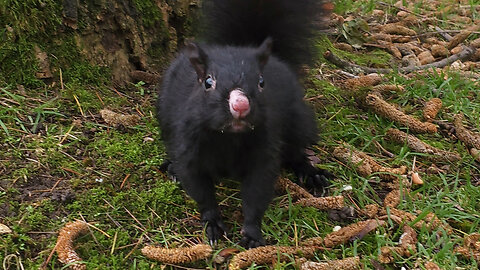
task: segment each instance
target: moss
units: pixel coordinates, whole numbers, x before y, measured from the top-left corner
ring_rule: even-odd
[[[138,219],[144,220],[150,218],[153,210],[157,214],[154,221],[162,223],[166,221],[172,220],[181,215],[182,209],[179,205],[183,204],[184,199],[178,186],[171,182],[162,182],[158,181],[148,185],[144,185],[124,191],[115,192],[108,184],[102,184],[98,183],[99,187],[92,188],[86,191],[73,202],[65,207],[73,213],[80,212],[89,219],[108,218],[102,213],[108,212],[111,216],[124,215],[126,208]]]
[[[0,6],[0,12],[3,16],[0,16],[0,27],[9,26],[16,35],[48,35],[54,32],[61,22],[61,6],[60,1],[50,0],[3,0]]]
[[[40,0],[5,0],[0,6],[0,38],[0,72],[3,76],[2,80],[7,83],[23,84],[30,87],[38,87],[44,84],[34,76],[37,69],[37,65],[33,50],[36,41],[43,39],[54,33],[61,22],[61,7],[58,1],[50,0],[38,1]]]
[[[35,77],[35,73],[38,69],[37,62],[33,53],[34,45],[23,38],[21,38],[15,42],[0,42],[0,73],[4,75],[0,80],[4,80],[4,83],[23,84],[28,87],[39,87],[43,85],[43,82]]]
[[[163,24],[163,17],[162,12],[158,6],[156,5],[156,1],[148,0],[135,0],[133,1],[137,10],[139,14],[141,14],[142,21],[145,27],[152,27],[159,24]]]

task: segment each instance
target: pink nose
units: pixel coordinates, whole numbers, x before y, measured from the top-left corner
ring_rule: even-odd
[[[234,117],[236,119],[245,117],[248,114],[250,110],[249,101],[246,95],[240,90],[235,89],[230,92],[229,103],[230,111]]]

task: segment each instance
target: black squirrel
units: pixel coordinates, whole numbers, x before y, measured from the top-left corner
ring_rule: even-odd
[[[291,169],[301,178],[309,179],[321,186],[326,185],[325,172],[311,165],[304,151],[317,141],[317,126],[313,111],[303,102],[303,91],[293,70],[313,57],[311,38],[319,20],[328,10],[322,7],[323,0],[203,0],[203,30],[201,36],[205,43],[199,44],[189,43],[164,74],[157,105],[158,117],[169,160],[169,170],[182,185],[186,191],[198,204],[202,221],[206,226],[206,233],[210,242],[218,240],[226,230],[215,197],[215,182],[224,177],[241,180],[241,194],[244,219],[241,244],[249,248],[265,245],[261,230],[261,220],[274,194],[274,185],[282,167]]]

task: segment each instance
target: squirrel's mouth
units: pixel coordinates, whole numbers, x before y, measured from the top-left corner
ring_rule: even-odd
[[[247,121],[242,119],[232,119],[231,121],[224,126],[221,130],[222,132],[226,131],[229,132],[238,133],[245,132],[249,131],[254,130],[254,125]]]

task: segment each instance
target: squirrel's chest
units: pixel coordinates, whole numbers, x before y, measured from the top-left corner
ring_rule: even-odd
[[[256,141],[244,138],[240,139],[234,138],[235,139],[213,138],[212,140],[204,142],[199,146],[199,154],[197,158],[200,163],[212,173],[224,177],[241,177],[252,166],[251,162],[255,161],[256,151],[260,151]]]

